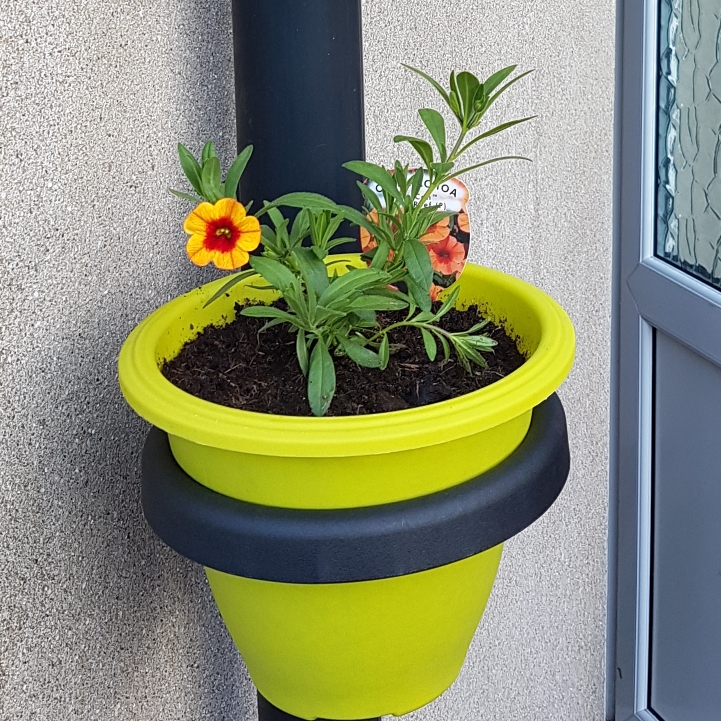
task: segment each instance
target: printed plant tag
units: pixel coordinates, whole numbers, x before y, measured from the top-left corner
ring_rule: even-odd
[[[431,297],[434,301],[440,292],[451,285],[459,278],[468,258],[470,242],[470,225],[467,207],[469,195],[466,185],[458,179],[452,179],[437,189],[424,205],[438,205],[440,210],[454,213],[451,216],[431,226],[421,240],[427,246],[434,272],[433,284],[431,288]],[[376,240],[364,229],[360,229],[360,237],[362,252],[368,252],[377,246]],[[369,187],[383,203],[383,190],[373,182],[367,181]],[[419,201],[426,190],[422,188],[416,201]],[[369,217],[377,220],[375,211],[370,211]],[[427,174],[423,185],[428,188],[429,182]],[[409,178],[416,170],[409,169]]]

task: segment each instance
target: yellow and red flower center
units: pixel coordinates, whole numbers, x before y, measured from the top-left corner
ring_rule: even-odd
[[[210,251],[230,252],[235,246],[237,240],[240,234],[240,229],[227,217],[223,217],[209,222],[205,233],[204,244],[205,248]]]
[[[249,262],[249,252],[257,248],[261,240],[261,231],[258,219],[247,215],[244,206],[233,198],[223,198],[214,204],[203,202],[185,219],[184,228],[190,236],[186,248],[189,257],[195,265],[204,266],[211,262],[223,270],[236,270]]]

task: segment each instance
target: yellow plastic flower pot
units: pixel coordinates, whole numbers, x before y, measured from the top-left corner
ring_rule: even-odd
[[[232,320],[236,300],[271,300],[273,296],[238,283],[229,294],[204,309],[204,305],[225,280],[214,282],[169,302],[142,322],[129,336],[119,356],[120,385],[128,402],[141,416],[166,433],[179,472],[196,479],[189,491],[206,493],[211,505],[221,498],[252,520],[260,514],[276,514],[290,529],[299,517],[313,530],[318,519],[362,518],[366,525],[388,513],[414,508],[432,498],[446,503],[454,491],[471,485],[469,479],[487,478],[524,442],[534,409],[553,394],[571,369],[575,344],[572,323],[557,303],[535,287],[499,272],[469,264],[460,281],[459,308],[477,302],[488,316],[516,337],[528,360],[521,368],[489,387],[455,399],[420,408],[359,417],[305,418],[253,413],[219,406],[181,392],[161,375],[160,366],[207,325]],[[350,573],[348,582],[322,582],[346,577],[323,574],[336,562],[333,552],[319,552],[308,562],[318,572],[307,582],[287,582],[293,569],[276,577],[254,567],[246,573],[227,573],[234,561],[203,561],[218,607],[260,693],[277,707],[300,718],[358,719],[411,712],[441,694],[456,678],[489,596],[502,552],[499,542],[481,553],[465,551],[450,563],[422,562],[413,573],[376,571],[366,576]],[[381,551],[389,555],[388,567],[404,567],[391,542]],[[294,544],[283,546],[290,555],[304,540],[302,533]],[[228,558],[226,543],[217,542],[218,552]],[[423,513],[433,515],[432,504]]]

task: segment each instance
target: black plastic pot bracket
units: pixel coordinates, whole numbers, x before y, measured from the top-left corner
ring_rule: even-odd
[[[406,501],[353,509],[323,510],[299,510],[264,506],[232,499],[208,489],[185,474],[171,454],[166,434],[156,428],[150,431],[144,449],[142,467],[142,504],[145,516],[157,535],[178,553],[205,566],[248,578],[291,583],[338,583],[387,578],[435,568],[475,555],[509,539],[541,517],[557,498],[568,477],[570,462],[565,414],[560,400],[555,394],[534,410],[529,432],[516,451],[496,467],[478,477],[444,491]]]

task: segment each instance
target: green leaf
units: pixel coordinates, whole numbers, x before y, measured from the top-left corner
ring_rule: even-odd
[[[441,335],[437,338],[440,340],[444,355],[444,360],[448,360],[450,357],[450,350],[449,343],[443,335]]]
[[[196,205],[204,201],[200,198],[196,197],[183,192],[172,189],[168,189],[172,194],[182,199],[190,201],[196,204]]]
[[[445,90],[438,82],[428,75],[422,71],[412,66],[406,64],[402,64],[402,66],[408,69],[417,74],[423,78],[427,81],[436,89],[446,102],[446,103],[450,104],[448,93]]]
[[[313,348],[310,358],[308,378],[308,398],[312,412],[316,416],[323,416],[328,410],[335,392],[336,385],[335,370],[333,360],[323,339],[319,338]]]
[[[420,168],[414,173],[411,179],[411,194],[414,200],[419,196],[422,186],[425,175],[424,169]],[[437,164],[431,164],[431,168],[432,167]]]
[[[483,84],[487,95],[492,94],[495,89],[516,69],[517,65],[512,65],[498,71],[489,77]]]
[[[390,355],[390,348],[388,336],[387,334],[384,334],[379,349],[378,354],[380,358],[381,362],[380,366],[381,370],[385,370],[388,366]]]
[[[273,223],[277,231],[284,229],[287,227],[288,222],[283,215],[276,207],[267,206],[267,212],[270,219]]]
[[[430,168],[440,175],[443,176],[452,170],[455,164],[454,162],[446,162],[442,163],[433,163]]]
[[[295,246],[301,244],[303,240],[307,237],[310,231],[309,211],[306,209],[302,209],[297,215],[293,223],[290,235],[290,240],[291,246]]]
[[[435,340],[432,334],[427,330],[422,328],[421,331],[426,352],[431,362],[435,360],[437,353],[437,345]]]
[[[201,176],[201,181],[205,197],[213,203],[220,199],[219,187],[221,178],[221,169],[219,159],[213,156],[208,159],[203,165]]]
[[[338,337],[343,349],[351,360],[361,366],[371,368],[380,368],[381,364],[381,358],[377,353],[355,341],[344,337]]]
[[[212,141],[208,141],[204,146],[202,150],[201,159],[201,165],[205,165],[208,160],[213,157],[217,157],[214,144]]]
[[[490,107],[497,99],[498,97],[515,83],[524,77],[533,72],[533,70],[529,70],[517,76],[511,80],[490,96],[486,105],[486,109]]]
[[[361,309],[355,309],[351,315],[350,313],[350,321],[355,326],[362,325],[365,327],[373,327],[377,326],[377,319],[374,311],[372,311]]]
[[[207,307],[212,303],[230,290],[230,289],[243,280],[256,274],[254,270],[246,270],[234,275],[204,304],[203,308]]]
[[[458,74],[456,81],[458,92],[462,101],[463,113],[464,120],[467,124],[474,110],[474,102],[477,91],[480,85],[478,78],[470,72],[465,71]]]
[[[194,189],[199,195],[203,195],[201,180],[201,168],[196,159],[185,146],[179,143],[177,148],[181,166],[186,176]]]
[[[463,117],[459,100],[458,95],[455,90],[450,93],[450,100],[449,104],[456,117],[458,118],[460,122],[463,122]]]
[[[444,118],[439,112],[433,109],[428,109],[424,108],[419,110],[419,114],[424,124],[429,131],[439,151],[440,158],[444,163],[447,158],[446,139],[446,131]]]
[[[371,207],[377,211],[380,211],[383,207],[380,199],[377,194],[370,189],[366,183],[360,181],[356,181],[365,199]]]
[[[490,130],[486,131],[469,142],[459,151],[458,155],[465,153],[468,149],[481,140],[496,134],[521,123],[526,122],[538,116],[530,116],[525,118],[515,120],[502,123]]]
[[[355,209],[348,206],[339,206],[339,211],[344,218],[357,226],[364,228],[372,235],[376,235],[379,228],[373,223],[362,213]]]
[[[295,258],[301,271],[317,297],[320,297],[329,286],[328,270],[324,262],[314,253],[312,248],[297,248],[292,252]]]
[[[386,241],[382,241],[377,247],[373,256],[370,267],[375,268],[382,269],[387,262],[390,252],[390,246]]]
[[[506,160],[515,159],[531,162],[531,159],[523,156],[502,156],[485,161],[462,169],[453,173],[449,178],[454,178],[473,170],[495,162]]]
[[[237,190],[239,181],[253,152],[253,146],[248,144],[237,157],[230,167],[226,176],[225,185],[225,197],[237,198]]]
[[[432,305],[428,289],[421,288],[413,279],[410,275],[404,279],[407,286],[409,295],[420,309],[425,312],[430,312]]]
[[[431,146],[427,141],[409,136],[399,135],[394,137],[394,142],[398,143],[407,142],[414,148],[427,168],[433,163],[433,151]]]
[[[341,311],[328,308],[318,305],[316,309],[316,324],[319,325],[323,324],[327,319],[337,319],[346,317],[348,313]]]
[[[372,268],[352,269],[345,274],[334,279],[319,299],[319,304],[324,306],[333,308],[357,295],[377,286],[386,284],[389,277],[387,273]]]
[[[450,104],[460,122],[464,125],[464,119],[462,103],[462,99],[458,87],[455,72],[452,71],[450,75],[450,86],[451,90],[450,95]]]
[[[270,306],[258,305],[244,307],[241,311],[241,315],[249,317],[262,318],[273,318],[282,319],[287,322],[293,323],[297,320],[294,316],[280,309]]]
[[[343,167],[361,176],[366,178],[380,186],[386,193],[400,202],[402,199],[397,187],[397,184],[390,172],[381,166],[364,161],[350,161],[343,164]]]
[[[432,282],[433,272],[431,261],[428,251],[425,245],[417,240],[407,240],[403,246],[404,259],[410,276],[417,285],[428,293]]]
[[[293,273],[284,265],[278,261],[260,256],[251,256],[250,261],[251,267],[269,283],[274,287],[279,289],[284,295],[293,284],[296,279]]]
[[[296,352],[301,370],[306,377],[308,375],[309,365],[309,357],[307,348],[305,331],[299,327],[296,339]]]
[[[265,206],[258,214],[259,215],[271,208],[282,206],[305,209],[313,211],[318,211],[329,210],[337,212],[339,207],[335,202],[324,196],[316,193],[304,192],[293,192],[280,197]]]
[[[458,285],[449,295],[447,298],[445,298],[441,307],[435,316],[436,321],[442,317],[455,307],[456,300],[457,300],[460,290]]]
[[[360,309],[379,311],[390,311],[401,310],[407,308],[409,304],[400,298],[394,298],[375,295],[364,295],[352,301],[349,307],[354,311]]]

